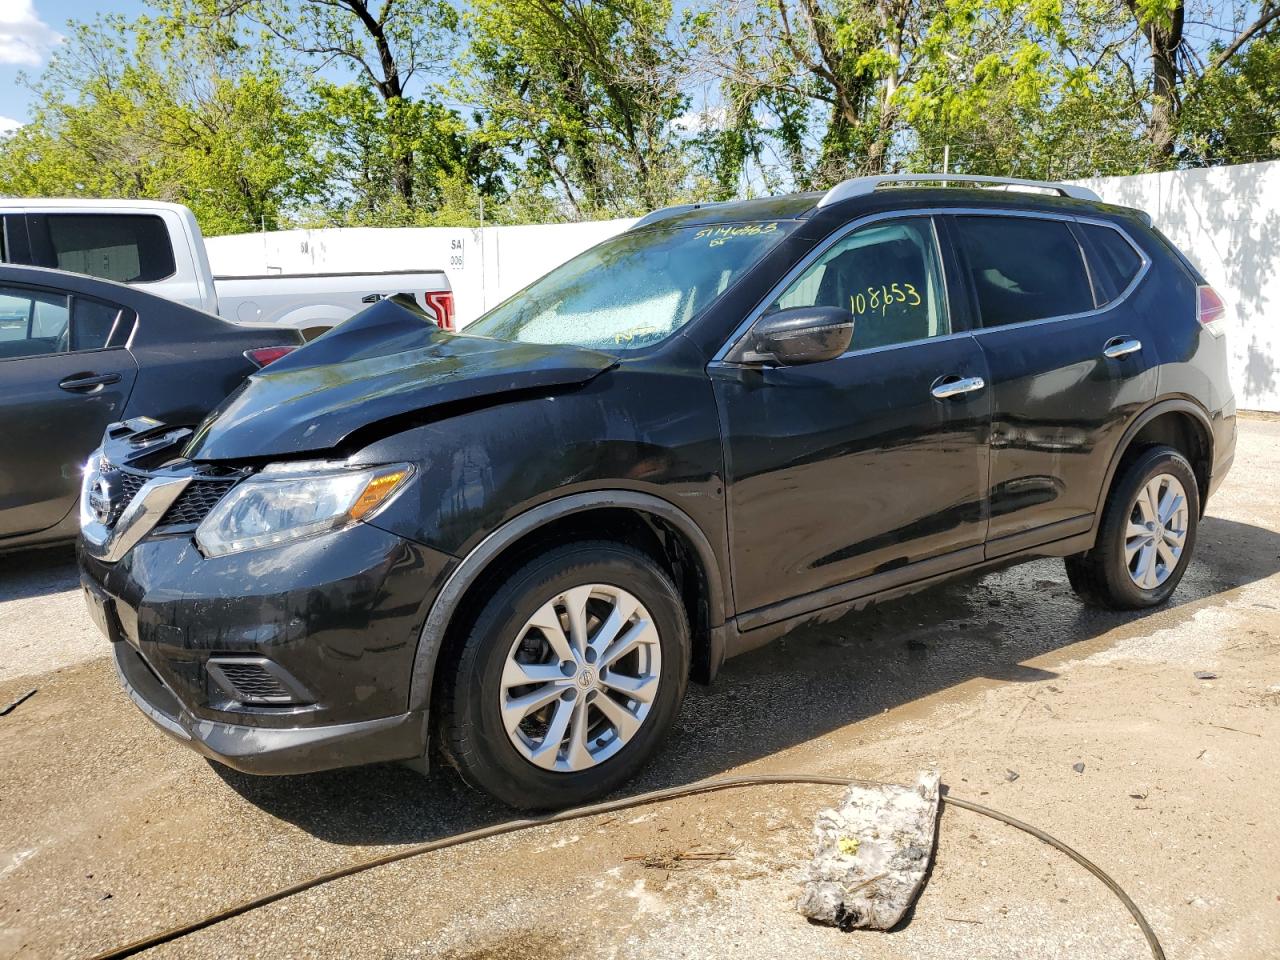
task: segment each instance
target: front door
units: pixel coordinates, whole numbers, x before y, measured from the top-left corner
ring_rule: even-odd
[[[953,328],[936,231],[931,217],[919,216],[867,223],[832,243],[765,311],[808,305],[845,307],[856,315],[851,350],[837,359],[810,365],[749,367],[719,361],[709,367],[718,404],[725,450],[733,589],[742,627],[749,628],[845,600],[858,592],[853,582],[877,575],[876,588],[890,579],[908,580],[928,566],[928,575],[978,559],[984,538],[990,400],[982,351],[970,334]]]
[[[106,346],[121,336],[120,308],[52,291],[5,285],[0,287],[0,454],[0,538],[41,531],[57,525],[76,505],[84,461],[99,444],[106,425],[121,418],[136,375],[136,364],[126,348]]]
[[[991,374],[992,406],[989,557],[1082,532],[1090,528],[1108,465],[1129,417],[1154,397],[1159,359],[1136,304],[1126,294],[1145,270],[1145,258],[1113,227],[1054,218],[989,214],[954,217],[950,224],[979,315],[977,336]]]

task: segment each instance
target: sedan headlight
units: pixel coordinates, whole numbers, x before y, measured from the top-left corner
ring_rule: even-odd
[[[81,488],[79,502],[79,512],[80,526],[82,530],[99,521],[99,517],[93,508],[91,502],[96,486],[103,461],[102,449],[98,449],[91,454],[82,469]]]
[[[410,464],[399,464],[366,468],[350,468],[334,463],[273,464],[234,487],[201,522],[194,536],[205,556],[218,556],[275,545],[334,531],[370,517],[386,506],[413,473]]]

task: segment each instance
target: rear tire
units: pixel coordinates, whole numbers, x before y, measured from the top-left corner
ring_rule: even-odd
[[[669,732],[683,700],[690,664],[690,632],[682,598],[668,575],[645,553],[619,543],[592,541],[558,547],[524,564],[501,582],[475,620],[461,648],[441,668],[441,747],[468,783],[519,809],[546,809],[578,805],[612,791],[636,773]]]
[[[1191,466],[1183,454],[1168,445],[1147,447],[1129,462],[1115,478],[1105,504],[1096,542],[1091,550],[1065,559],[1069,583],[1084,602],[1104,609],[1129,610],[1150,608],[1165,602],[1176,589],[1193,554],[1200,515],[1199,489]]]

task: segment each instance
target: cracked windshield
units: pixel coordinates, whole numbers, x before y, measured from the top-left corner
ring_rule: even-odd
[[[619,235],[591,249],[557,269],[468,327],[466,333],[522,342],[572,345],[614,352],[644,348],[666,339],[717,299],[749,267],[784,238],[797,224],[792,220],[653,228]]]

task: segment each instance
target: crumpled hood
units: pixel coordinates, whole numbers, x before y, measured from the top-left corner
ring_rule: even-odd
[[[512,391],[572,386],[585,383],[617,363],[617,358],[595,351],[565,346],[522,344],[443,332],[420,311],[395,298],[380,302],[254,375],[205,420],[185,451],[185,456],[200,461],[286,456],[333,449],[356,430],[393,418],[452,403],[493,397]]]

